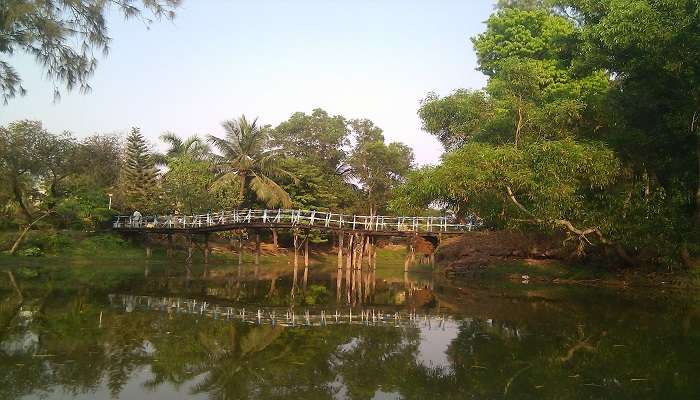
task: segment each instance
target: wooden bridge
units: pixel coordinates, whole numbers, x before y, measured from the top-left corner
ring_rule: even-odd
[[[477,225],[469,223],[465,224],[456,223],[452,217],[408,217],[347,215],[335,213],[309,210],[292,210],[282,209],[268,210],[242,209],[237,210],[195,215],[163,215],[147,216],[136,219],[132,216],[119,216],[114,220],[113,229],[121,231],[143,231],[155,233],[206,233],[251,228],[288,228],[317,229],[321,230],[384,236],[432,236],[458,234],[475,229]]]
[[[146,247],[146,255],[150,258],[151,248],[148,237],[152,234],[168,235],[168,257],[173,255],[173,236],[178,233],[187,237],[187,260],[191,262],[196,236],[203,236],[202,247],[205,263],[208,263],[209,249],[209,235],[215,232],[232,231],[238,233],[238,262],[242,264],[243,244],[243,233],[253,232],[255,236],[255,264],[259,264],[260,254],[260,230],[269,229],[276,235],[276,229],[289,229],[293,231],[294,249],[294,266],[296,272],[298,252],[304,246],[304,265],[309,266],[309,231],[319,230],[337,234],[338,264],[339,269],[344,265],[344,255],[348,258],[345,264],[348,268],[363,269],[363,259],[368,262],[370,267],[376,268],[375,240],[377,236],[391,237],[396,236],[409,238],[409,253],[405,262],[405,271],[415,260],[416,245],[422,240],[430,242],[429,260],[433,263],[435,250],[442,235],[456,235],[479,228],[479,225],[470,223],[461,224],[448,217],[361,216],[309,210],[295,210],[279,209],[271,210],[242,209],[195,215],[118,216],[113,223],[113,230],[128,234],[143,234]]]

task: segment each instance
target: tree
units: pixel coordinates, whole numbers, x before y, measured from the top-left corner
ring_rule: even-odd
[[[486,92],[479,90],[458,89],[448,96],[442,98],[433,92],[429,93],[426,98],[422,100],[418,114],[422,121],[424,130],[436,136],[446,150],[453,150],[489,131],[487,125],[494,112],[494,105]]]
[[[700,127],[698,123],[700,112],[700,6],[697,1],[645,0],[605,1],[572,0],[560,2],[561,10],[568,10],[580,28],[580,36],[586,45],[581,53],[581,66],[606,69],[615,77],[616,89],[613,95],[614,111],[621,117],[615,130],[610,132],[610,141],[625,159],[632,170],[634,179],[644,182],[645,192],[650,193],[659,188],[667,199],[665,207],[676,211],[677,241],[684,243],[681,250],[687,254],[688,245],[699,252],[700,234]],[[686,221],[694,221],[690,228],[685,225]]]
[[[122,155],[124,151],[122,143],[120,139],[117,135],[102,135],[96,134],[86,138],[78,145],[74,167],[77,172],[78,180],[82,181],[82,184],[97,188],[103,188],[108,189],[113,187],[117,183],[122,165]]]
[[[392,189],[402,181],[406,173],[411,170],[414,156],[412,150],[407,146],[401,143],[395,143],[385,144],[382,130],[374,125],[370,120],[353,120],[349,122],[355,141],[355,145],[351,152],[348,162],[351,177],[357,180],[365,192],[367,200],[367,210],[370,215],[375,215],[385,205],[389,198]]]
[[[281,123],[272,131],[270,137],[272,146],[279,149],[285,156],[308,159],[325,170],[335,173],[343,173],[345,160],[347,156],[346,149],[349,144],[349,133],[346,119],[339,115],[331,116],[325,111],[321,109],[314,109],[310,115],[300,112],[294,113],[288,120]]]
[[[47,173],[47,160],[51,143],[53,139],[52,135],[44,129],[41,123],[37,121],[24,120],[11,123],[6,127],[0,127],[0,170],[11,191],[13,199],[28,224],[34,219],[34,198],[37,194],[35,190],[38,179]]]
[[[153,158],[149,151],[148,146],[139,128],[134,127],[128,136],[124,161],[120,175],[120,183],[119,183],[122,206],[129,209],[152,211],[155,204],[156,199],[154,198],[158,188],[158,173],[155,167]]]
[[[288,207],[292,204],[289,195],[274,179],[291,175],[281,167],[282,156],[269,146],[269,127],[258,125],[257,118],[249,122],[244,115],[237,119],[224,121],[222,125],[226,133],[223,139],[212,135],[208,135],[208,141],[221,153],[213,157],[218,184],[232,184],[239,185],[239,198],[245,203],[248,193],[253,193],[256,199],[265,202],[267,206],[272,207],[279,206]]]
[[[155,155],[155,161],[161,165],[168,165],[169,160],[177,159],[185,157],[197,160],[202,160],[206,158],[210,155],[211,150],[205,141],[196,135],[191,136],[184,140],[180,138],[175,134],[171,132],[167,132],[160,136],[161,140],[166,143],[169,147],[165,154],[159,154]]]
[[[607,244],[610,240],[606,237],[611,231],[604,198],[607,191],[612,190],[620,174],[620,164],[612,150],[601,143],[579,142],[567,137],[567,139],[534,142],[517,148],[511,145],[494,145],[479,143],[471,143],[445,155],[439,166],[427,168],[409,176],[407,184],[398,190],[397,199],[391,206],[396,209],[408,207],[421,208],[435,202],[451,206],[462,219],[470,214],[476,214],[500,228],[516,227],[524,225],[535,225],[543,230],[562,229],[575,239],[581,252],[591,238],[596,238]]]
[[[97,59],[93,54],[101,52],[107,55],[111,39],[108,35],[107,14],[113,8],[119,10],[125,18],[137,18],[148,24],[152,22],[151,18],[174,18],[174,12],[182,0],[109,0],[105,1],[75,0],[40,1],[10,0],[0,3],[0,55],[11,56],[18,52],[23,52],[32,56],[45,70],[47,77],[55,83],[54,95],[57,99],[60,95],[59,84],[63,85],[68,90],[78,87],[84,92],[90,89],[88,81],[97,67]],[[0,59],[0,93],[5,103],[15,97],[26,93],[20,75],[9,62]]]
[[[451,209],[461,218],[473,212],[496,226],[511,228],[534,225],[542,230],[561,229],[578,242],[579,252],[594,239],[606,245],[616,241],[630,246],[635,242],[622,232],[622,227],[629,226],[632,212],[621,214],[614,207],[620,205],[625,183],[619,157],[614,153],[607,136],[617,122],[609,100],[614,88],[612,78],[603,67],[583,67],[577,57],[583,45],[577,24],[551,9],[527,6],[499,8],[488,20],[486,31],[473,39],[480,69],[490,78],[482,91],[457,91],[443,99],[431,93],[423,103],[419,112],[427,131],[436,135],[451,153],[445,155],[440,165],[422,170],[410,176],[409,184],[398,191],[400,198],[392,202],[392,208],[415,208],[435,203]]]
[[[203,211],[208,211],[215,207],[214,196],[209,192],[210,188],[214,181],[215,176],[208,162],[188,157],[173,158],[169,163],[168,171],[163,175],[163,186],[165,194],[169,202],[173,209],[188,214],[193,214]]]

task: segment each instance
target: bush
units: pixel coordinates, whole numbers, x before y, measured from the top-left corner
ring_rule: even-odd
[[[120,250],[126,248],[128,245],[127,241],[118,236],[111,234],[106,234],[102,235],[99,235],[87,238],[79,242],[74,250],[78,254],[89,254],[102,253]]]
[[[38,247],[33,246],[18,251],[17,253],[19,256],[32,257],[39,257],[44,256],[44,254],[42,250]]]

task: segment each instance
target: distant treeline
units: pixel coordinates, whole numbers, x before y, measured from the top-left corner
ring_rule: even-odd
[[[412,168],[414,152],[402,143],[386,143],[381,129],[365,118],[349,120],[341,116],[332,116],[319,108],[310,114],[296,113],[275,128],[243,117],[223,122],[223,135],[193,136],[182,138],[173,133],[164,133],[160,138],[168,147],[164,153],[155,152],[137,127],[127,135],[94,135],[79,141],[71,133],[53,134],[44,129],[40,121],[17,121],[0,128],[0,198],[1,224],[6,227],[24,226],[42,218],[41,225],[59,228],[92,229],[110,220],[115,213],[199,213],[239,207],[273,208],[286,207],[365,213],[384,211],[392,191]]]

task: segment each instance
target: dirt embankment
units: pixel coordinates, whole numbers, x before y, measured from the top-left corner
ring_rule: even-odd
[[[436,258],[447,270],[458,271],[465,271],[482,268],[487,265],[512,260],[537,259],[563,259],[567,254],[562,246],[562,240],[548,236],[512,232],[494,231],[484,231],[480,232],[470,232],[458,237],[448,239],[441,243]]]

